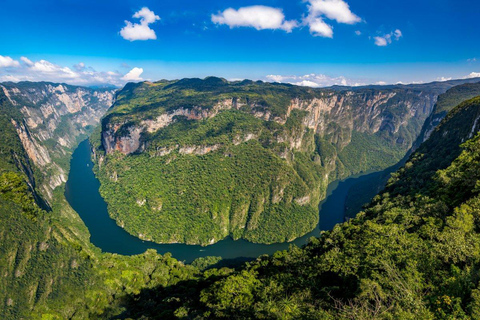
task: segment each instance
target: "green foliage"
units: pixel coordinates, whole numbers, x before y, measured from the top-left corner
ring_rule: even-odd
[[[145,154],[129,157],[111,157],[100,173],[102,195],[109,200],[109,213],[118,221],[125,224],[126,230],[136,235],[142,234],[145,238],[160,242],[179,242],[209,244],[212,240],[217,241],[230,234],[237,238],[242,237],[255,242],[280,242],[295,238],[313,229],[318,222],[318,215],[316,207],[312,205],[299,205],[292,199],[299,199],[309,194],[308,186],[288,164],[268,150],[263,148],[257,141],[251,141],[217,152],[200,156],[175,154],[170,157],[150,157]],[[311,177],[310,184],[318,183],[318,177]]]
[[[218,268],[218,257],[202,258],[187,266],[167,255],[161,256],[152,251],[130,257],[103,253],[89,243],[87,230],[63,198],[61,187],[55,191],[52,212],[42,211],[35,203],[28,173],[36,170],[29,163],[8,117],[4,118],[5,139],[1,142],[0,167],[0,303],[0,316],[6,319],[99,319],[103,318],[188,319],[450,319],[477,318],[480,313],[480,194],[480,136],[459,146],[473,135],[480,108],[478,99],[463,104],[452,112],[431,138],[394,178],[385,192],[378,196],[357,218],[336,227],[302,248],[292,246],[289,250],[261,257],[236,269]],[[167,157],[151,157],[155,149],[130,157],[117,154],[109,157],[102,179],[118,179],[122,185],[102,185],[112,198],[120,191],[130,197],[137,213],[148,215],[144,207],[159,208],[186,208],[200,217],[199,223],[222,216],[224,208],[245,206],[247,216],[254,216],[262,205],[272,215],[261,223],[277,230],[290,228],[292,234],[301,232],[289,221],[305,219],[302,223],[309,224],[308,217],[316,215],[315,207],[286,201],[309,193],[314,202],[321,198],[321,191],[327,184],[322,179],[339,154],[345,174],[359,164],[346,156],[363,157],[382,166],[389,163],[380,150],[389,146],[380,139],[353,134],[352,140],[362,148],[353,150],[306,131],[306,144],[283,159],[278,156],[285,146],[281,143],[266,143],[276,134],[284,132],[294,135],[300,115],[296,115],[283,127],[234,113],[223,114],[212,122],[194,123],[181,121],[162,133],[164,145],[199,143],[196,137],[223,145],[216,152],[198,156],[181,154],[175,150]],[[247,223],[246,228],[238,230],[254,239],[278,236]],[[244,131],[254,131],[260,138],[236,145],[230,143],[233,136]],[[184,199],[175,203],[188,190],[196,202],[194,207]],[[222,87],[223,80],[212,78],[201,85]],[[278,186],[285,187],[279,204],[272,201]],[[184,228],[196,225],[194,214],[191,221],[186,220]],[[204,215],[206,208],[212,208],[217,216]],[[191,236],[208,238],[198,229]],[[196,188],[207,194],[206,199],[194,192]],[[198,86],[191,79],[181,85]],[[164,81],[157,85],[167,87],[172,84]],[[252,81],[241,85],[256,86]]]
[[[411,190],[410,185],[414,185],[426,192],[436,171],[448,167],[455,158],[458,157],[461,151],[460,144],[467,139],[472,138],[473,134],[478,130],[476,119],[480,118],[480,97],[478,97],[464,102],[452,110],[432,133],[429,139],[419,147],[417,151],[413,154],[402,169],[395,173],[387,186],[387,191],[394,193],[402,193],[407,189]]]
[[[38,208],[22,176],[13,172],[6,172],[0,178],[0,267],[0,271],[2,275],[0,297],[0,316],[4,319],[18,319],[22,318],[35,319],[66,319],[109,318],[124,312],[123,299],[149,288],[167,287],[182,281],[196,278],[199,272],[195,267],[183,265],[168,254],[162,256],[153,251],[148,251],[144,254],[130,257],[101,253],[89,243],[81,228],[75,225],[73,216],[67,217],[68,207],[67,203],[62,203],[63,208],[54,207],[52,212],[47,213]]]
[[[328,183],[361,172],[386,168],[400,160],[420,130],[420,120],[412,120],[394,133],[392,127],[395,118],[404,118],[409,112],[408,101],[418,98],[418,92],[413,90],[393,89],[382,92],[372,89],[360,89],[351,97],[353,106],[378,97],[386,101],[378,105],[385,120],[376,134],[359,132],[326,118],[326,131],[321,135],[306,125],[312,115],[308,111],[289,108],[293,101],[317,98],[324,99],[333,93],[329,90],[250,81],[230,82],[223,79],[210,77],[205,79],[189,79],[129,84],[117,94],[117,100],[102,121],[102,132],[96,132],[91,139],[96,151],[102,156],[102,163],[98,162],[95,169],[101,184],[101,193],[109,205],[110,215],[132,235],[161,243],[182,243],[207,245],[229,236],[262,243],[270,243],[291,240],[312,230],[318,222],[317,206],[324,197]],[[111,151],[120,145],[137,144],[131,135],[134,130],[143,131],[138,140],[140,147],[137,151],[127,155]],[[172,113],[177,114],[171,122],[166,121],[150,130],[142,130],[143,126]],[[117,145],[108,147],[108,155],[102,149],[102,133]]]
[[[339,153],[339,159],[348,171],[354,173],[365,172],[371,170],[381,170],[395,164],[404,154],[404,150],[399,145],[388,143],[377,135],[370,135],[358,132],[353,132],[352,137],[352,142]]]
[[[87,319],[110,318],[124,312],[123,301],[128,295],[138,294],[142,289],[164,286],[170,286],[182,281],[195,278],[199,272],[195,267],[184,265],[167,254],[163,256],[151,251],[132,257],[128,257],[102,253],[89,242],[88,230],[75,212],[70,208],[63,195],[63,188],[54,189],[51,211],[47,212],[41,209],[36,203],[43,203],[34,190],[34,182],[39,170],[30,162],[11,120],[21,123],[23,118],[19,112],[0,91],[0,182],[0,275],[0,319]],[[69,152],[63,158],[53,159],[67,171]]]

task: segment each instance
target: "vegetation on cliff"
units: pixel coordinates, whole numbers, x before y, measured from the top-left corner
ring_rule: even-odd
[[[119,225],[135,236],[161,243],[177,242],[207,245],[229,236],[262,243],[270,243],[291,240],[312,230],[318,222],[317,206],[324,197],[327,185],[335,179],[366,171],[383,169],[400,160],[418,135],[422,122],[427,116],[429,102],[433,107],[434,93],[398,88],[379,90],[367,88],[338,91],[250,81],[231,82],[218,78],[210,77],[205,79],[189,79],[129,84],[117,94],[117,100],[102,121],[102,132],[96,134],[92,140],[97,156],[96,172],[101,182],[101,193],[109,205],[109,212]]]

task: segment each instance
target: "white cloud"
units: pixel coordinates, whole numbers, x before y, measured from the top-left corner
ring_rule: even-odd
[[[125,75],[115,71],[98,71],[82,62],[78,63],[71,68],[58,65],[46,60],[33,61],[25,57],[21,57],[22,64],[18,63],[15,68],[0,68],[0,81],[39,81],[62,82],[77,85],[90,85],[109,84],[119,86],[123,85],[127,81],[141,81],[140,75],[144,70],[140,68],[133,68],[130,72]]]
[[[349,5],[345,1],[341,0],[308,0],[309,6],[309,14],[315,17],[325,16],[326,18],[337,21],[338,23],[353,24],[357,23],[362,20],[350,10]]]
[[[358,36],[362,35],[362,32],[358,30],[354,32],[356,33],[355,34]]]
[[[480,76],[480,72],[471,72],[470,74],[465,77],[466,78],[479,78]]]
[[[140,11],[136,12],[133,16],[133,18],[141,19],[141,23],[143,24],[144,23],[148,24],[153,23],[158,20],[160,20],[160,18],[157,14],[156,16],[155,13],[146,7],[143,7]]]
[[[139,68],[135,67],[134,68],[130,70],[127,74],[122,77],[121,80],[128,81],[143,81],[143,80],[140,76],[143,72],[144,71],[143,68]]]
[[[393,40],[394,40],[398,41],[403,35],[401,31],[402,30],[397,29],[396,30],[388,34],[381,36],[374,37],[375,45],[382,47],[391,44]]]
[[[348,24],[354,24],[359,22],[362,20],[351,11],[348,4],[342,0],[307,0],[308,5],[308,14],[304,19],[304,25],[308,25],[311,33],[315,36],[319,36],[329,38],[333,38],[333,27],[325,22],[324,19],[334,20],[339,23]]]
[[[333,27],[324,22],[321,18],[314,18],[316,19],[309,20],[308,24],[309,24],[311,34],[314,36],[319,36],[329,38],[333,38]]]
[[[156,35],[154,30],[148,26],[161,18],[146,7],[143,7],[142,9],[134,14],[133,17],[134,18],[140,19],[140,24],[134,23],[125,20],[126,26],[121,29],[120,34],[123,38],[130,41],[141,40],[153,40],[157,39]]]
[[[387,38],[385,37],[374,37],[375,43],[375,45],[380,46],[386,46],[388,45]]]
[[[0,68],[15,67],[19,67],[20,65],[21,64],[17,61],[8,56],[4,56],[0,55]]]
[[[393,33],[393,34],[397,41],[398,40],[403,36],[403,35],[401,31],[402,30],[396,29]]]
[[[280,75],[267,75],[266,78],[267,81],[275,82],[288,83],[301,86],[305,86],[317,88],[320,87],[326,87],[335,85],[348,86],[357,86],[364,85],[364,83],[360,83],[346,78],[342,76],[337,77],[333,77],[321,74],[313,74],[301,75],[302,76],[290,75],[286,76]]]
[[[327,19],[336,21],[337,23],[350,24],[355,24],[363,20],[352,12],[348,4],[343,0],[303,0],[307,3],[308,13],[302,20],[302,25],[295,20],[286,20],[285,16],[282,9],[259,5],[244,7],[237,9],[230,8],[211,16],[211,21],[216,24],[227,25],[231,28],[238,27],[252,27],[258,30],[263,30],[267,29],[274,30],[278,29],[290,32],[295,28],[308,25],[311,35],[329,38],[333,38],[333,27],[325,21]]]
[[[5,82],[18,82],[24,80],[24,79],[15,76],[9,75],[0,75],[0,81]]]
[[[211,16],[211,21],[216,24],[227,25],[231,28],[238,27],[252,27],[258,30],[263,30],[268,29],[273,30],[280,29],[290,33],[298,24],[296,21],[292,20],[287,21],[281,9],[270,7],[257,5],[257,6],[242,7],[237,10],[230,8]]]
[[[477,58],[473,57],[475,58],[467,59],[467,62],[477,62]]]
[[[74,67],[77,71],[81,71],[85,69],[86,67],[84,63],[83,62],[79,62],[79,63],[74,65]]]
[[[23,62],[29,66],[32,66],[33,64],[33,62],[29,59],[26,57],[23,56],[19,59]]]

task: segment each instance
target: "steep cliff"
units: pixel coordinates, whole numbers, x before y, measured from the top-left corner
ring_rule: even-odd
[[[314,89],[289,85],[247,81],[231,82],[218,78],[211,77],[204,79],[189,79],[129,84],[117,94],[116,101],[102,121],[102,131],[93,141],[97,158],[96,170],[102,184],[101,192],[109,205],[109,212],[119,225],[138,237],[159,242],[212,243],[229,236],[267,243],[291,240],[313,229],[318,222],[317,205],[324,198],[327,184],[338,178],[369,170],[386,168],[402,158],[418,136],[423,122],[431,113],[438,95],[450,87],[448,83],[408,86]]]
[[[11,104],[19,111],[20,117],[10,119],[21,141],[30,161],[39,168],[38,187],[47,200],[52,200],[52,191],[66,181],[68,169],[68,160],[73,150],[81,139],[85,139],[92,131],[106,111],[113,104],[114,90],[98,90],[82,87],[42,82],[26,82],[14,83],[0,83],[0,89]]]
[[[416,148],[428,139],[430,135],[447,114],[450,111],[456,106],[462,102],[480,95],[480,82],[475,83],[467,83],[453,87],[443,94],[439,96],[438,101],[429,117],[426,119],[421,132],[414,146]]]
[[[447,113],[462,102],[480,95],[480,84],[477,79],[473,79],[474,83],[467,83],[458,85],[448,90],[443,94],[439,95],[438,100],[434,107],[432,112],[425,121],[421,131],[418,137],[411,148],[411,152],[417,150],[421,144],[428,140],[428,139],[445,117]],[[374,196],[384,188],[392,173],[398,170],[405,163],[398,163],[368,180],[368,182],[363,181],[351,187],[348,193],[346,201],[346,217],[351,218],[355,216],[361,209],[363,205],[369,203]],[[468,137],[463,138],[468,140]],[[407,160],[405,157],[403,160]]]

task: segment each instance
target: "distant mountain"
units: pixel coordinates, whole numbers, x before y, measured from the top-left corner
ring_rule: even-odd
[[[472,83],[468,83],[456,86],[450,89],[444,94],[440,95],[438,100],[432,112],[425,122],[417,142],[414,147],[418,147],[422,143],[427,140],[432,132],[449,111],[459,104],[464,101],[480,95],[480,79],[475,79],[479,82]]]

